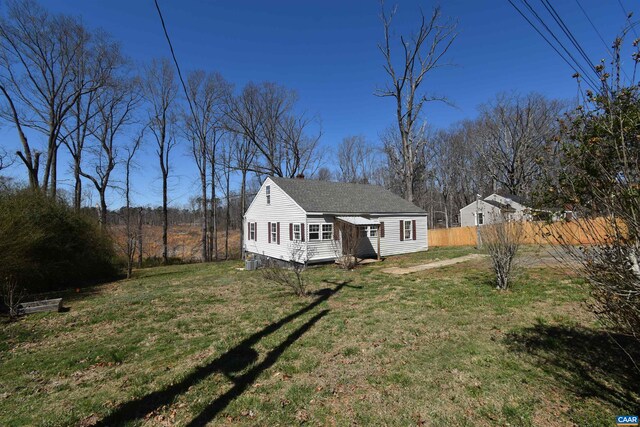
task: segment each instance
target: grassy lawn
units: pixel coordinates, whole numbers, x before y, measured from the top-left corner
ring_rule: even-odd
[[[638,382],[627,359],[599,328],[583,304],[588,290],[554,269],[539,267],[525,269],[510,292],[494,291],[486,259],[403,276],[390,276],[380,271],[383,267],[409,265],[473,253],[472,248],[455,248],[397,257],[346,272],[329,265],[308,270],[313,295],[299,299],[263,281],[259,272],[238,271],[239,262],[164,267],[139,271],[134,279],[112,283],[69,296],[65,303],[69,312],[32,315],[12,324],[0,323],[0,425],[192,425],[213,424],[276,425],[495,425],[615,425],[615,414],[633,413],[640,405]]]

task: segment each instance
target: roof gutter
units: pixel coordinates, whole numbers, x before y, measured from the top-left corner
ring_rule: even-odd
[[[390,216],[397,215],[395,216],[412,215],[417,215],[424,216],[428,215],[427,212],[421,211],[423,212],[314,212],[308,211],[306,215],[323,215],[346,216]]]

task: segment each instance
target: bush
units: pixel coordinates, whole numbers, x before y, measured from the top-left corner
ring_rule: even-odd
[[[290,289],[296,296],[303,296],[307,294],[306,286],[307,284],[304,273],[307,268],[309,259],[313,257],[315,253],[315,248],[307,247],[299,241],[295,241],[290,244],[288,248],[289,252],[289,261],[280,261],[269,258],[261,270],[263,278],[267,281]]]
[[[14,281],[20,289],[25,289],[28,294],[44,292],[93,283],[99,280],[113,277],[116,273],[114,248],[111,239],[100,230],[96,221],[75,212],[62,202],[30,190],[12,190],[0,194],[0,281]]]
[[[512,278],[515,259],[522,241],[523,230],[522,223],[517,221],[509,221],[506,217],[502,217],[500,222],[481,226],[480,231],[482,244],[486,249],[491,259],[493,268],[496,278],[496,288],[500,290],[504,290],[508,289]]]

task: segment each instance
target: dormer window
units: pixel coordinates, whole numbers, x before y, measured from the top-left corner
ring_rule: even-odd
[[[270,185],[267,185],[266,188],[266,199],[267,205],[270,205],[271,196],[270,191]]]

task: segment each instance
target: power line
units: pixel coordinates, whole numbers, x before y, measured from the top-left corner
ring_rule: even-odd
[[[162,13],[158,3],[158,0],[154,0],[155,6],[159,16],[162,26],[164,34],[168,43],[173,60],[177,70],[178,76],[185,94],[192,115],[199,135],[203,135],[200,128],[200,124],[198,120],[191,100],[177,60],[173,46],[168,33]]]
[[[541,0],[542,3],[546,10],[547,10],[566,36],[591,68],[597,75],[597,71],[591,60],[586,53],[578,41],[574,36],[564,21],[557,12],[555,8],[552,6],[548,0]]]
[[[578,6],[592,27],[597,34],[599,38],[611,56],[613,56],[612,51],[611,53],[610,47],[604,39],[598,29],[590,18],[589,16],[579,1],[580,0],[575,0]]]
[[[626,18],[629,22],[630,26],[636,37],[637,38],[639,37],[634,25],[632,25],[630,21],[631,15],[631,13],[628,13],[626,9],[622,3],[621,0],[617,0],[618,3],[624,14]]]
[[[613,53],[601,34],[585,10],[580,3],[579,0],[575,0],[578,6],[600,39],[614,62],[616,60]],[[624,68],[621,69],[626,78],[629,79],[629,76]]]
[[[553,38],[571,60],[571,61],[561,52],[558,49],[549,38],[543,34],[543,33],[512,0],[508,0],[509,2],[528,23],[547,43],[578,75],[582,75],[586,82],[594,91],[598,92],[597,85],[589,73],[587,73],[583,67],[546,24],[544,21],[530,4],[525,0],[521,0],[531,13]]]

